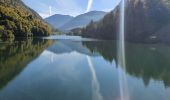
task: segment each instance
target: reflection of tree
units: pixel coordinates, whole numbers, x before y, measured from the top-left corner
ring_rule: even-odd
[[[34,59],[46,48],[53,42],[51,41],[39,39],[34,39],[36,40],[31,39],[27,39],[21,40],[22,39],[14,41],[10,43],[2,43],[0,47],[0,88],[1,88],[5,85],[17,75],[18,75],[26,65]]]
[[[170,54],[170,47],[167,47],[159,45],[127,45],[126,50],[126,54],[127,68],[127,72],[131,74],[132,75],[139,77],[142,77],[145,84],[148,85],[148,84],[151,78],[152,79],[163,81],[165,86],[170,86],[170,63],[169,61],[170,57],[169,52]]]
[[[116,42],[114,41],[85,41],[87,42],[83,42],[83,45],[87,47],[90,51],[94,53],[95,52],[96,52],[102,55],[107,61],[112,62],[113,60],[116,56]]]
[[[126,65],[127,73],[137,77],[142,78],[146,86],[147,85],[148,85],[150,80],[152,79],[160,81],[163,81],[165,86],[170,86],[170,60],[169,62],[170,56],[170,47],[168,47],[160,45],[152,45],[140,44],[136,44],[126,43]],[[91,52],[97,52],[102,55],[101,56],[108,61],[112,62],[113,59],[117,60],[116,59],[117,55],[116,50],[116,44],[113,40],[113,42],[109,41],[100,41],[98,42],[83,42],[83,45],[90,49]]]

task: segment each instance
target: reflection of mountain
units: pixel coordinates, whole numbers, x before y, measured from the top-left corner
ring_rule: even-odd
[[[37,40],[28,39],[26,40],[21,40],[15,41],[15,43],[12,42],[11,44],[9,43],[10,44],[1,43],[0,50],[0,88],[1,88],[5,85],[22,71],[26,65],[34,59],[46,48],[53,42],[45,40],[41,40],[35,39]]]
[[[170,80],[169,76],[170,70],[170,65],[169,58],[170,60],[170,55],[168,55],[170,52],[170,47],[162,46],[164,45],[154,44],[147,45],[145,44],[138,44],[126,43],[126,58],[127,72],[132,75],[138,77],[143,78],[144,83],[147,85],[151,79],[163,81],[165,85],[166,86],[170,86]],[[76,42],[68,40],[65,40],[61,41],[56,41],[53,45],[48,48],[48,50],[53,52],[57,54],[60,54],[73,52],[75,51],[86,55],[93,56],[97,56],[101,55],[104,59],[110,62],[114,61],[112,60],[117,60],[117,56],[116,41],[90,41]]]
[[[130,75],[142,78],[145,84],[148,85],[149,81],[152,79],[164,82],[165,87],[166,86],[170,86],[170,80],[169,76],[170,70],[170,65],[169,58],[170,60],[170,55],[168,55],[170,52],[170,47],[164,45],[154,44],[156,45],[148,44],[138,44],[126,43],[126,57],[127,71]],[[25,66],[39,55],[44,49],[48,47],[48,45],[52,43],[48,40],[28,40],[26,41],[20,41],[10,44],[4,44],[4,43],[0,45],[0,87],[2,87],[5,85],[23,70]],[[117,56],[116,41],[82,41],[60,40],[56,40],[54,44],[50,46],[47,50],[57,54],[61,54],[74,52],[74,51],[82,54],[87,55],[94,57],[101,55],[104,59],[110,62],[111,62],[115,59],[116,61]]]
[[[126,57],[127,71],[128,73],[137,77],[142,77],[146,85],[149,83],[150,79],[160,80],[163,81],[166,86],[169,86],[170,84],[170,78],[168,77],[170,72],[170,61],[169,63],[170,56],[168,55],[166,55],[170,53],[170,47],[167,47],[159,44],[155,45],[138,44],[126,43]],[[49,47],[48,50],[53,52],[57,54],[65,53],[69,53],[74,51],[91,56],[95,56],[100,55],[105,59],[110,62],[112,62],[114,59],[117,60],[116,41],[84,41],[82,42],[66,41],[62,40],[64,41],[56,41],[55,44]]]
[[[116,42],[114,41],[85,41],[87,42],[83,42],[83,45],[88,48],[91,52],[96,52],[103,56],[105,59],[111,62],[116,58]]]
[[[169,79],[170,73],[170,63],[169,61],[170,57],[169,52],[170,54],[170,47],[165,47],[167,46],[156,44],[157,45],[136,44],[126,43],[126,62],[127,72],[132,75],[143,78],[144,83],[147,85],[151,79],[162,81],[164,82],[165,86],[170,86],[170,77]],[[112,60],[117,58],[116,47],[116,42],[106,41],[100,42],[83,42],[83,44],[93,52],[97,52],[102,55],[105,59],[111,62],[112,62]]]
[[[83,54],[91,56],[98,56],[98,53],[92,52],[87,48],[83,46],[81,41],[77,41],[65,40],[61,41],[63,40],[59,41],[56,41],[53,45],[48,48],[48,50],[54,53],[59,54],[66,53],[70,53],[75,51],[80,53]]]

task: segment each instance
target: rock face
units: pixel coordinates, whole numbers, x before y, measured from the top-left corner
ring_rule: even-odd
[[[170,0],[126,0],[126,4],[125,19],[125,32],[126,40],[130,41],[143,42],[159,42],[166,41],[163,39],[167,39],[167,37],[164,37],[163,34],[166,36],[168,36],[170,39],[170,29],[166,27],[168,27],[170,23]],[[116,39],[117,35],[115,34],[120,32],[119,31],[120,6],[118,5],[110,14],[106,15],[102,21],[96,23],[92,23],[82,30],[82,35],[88,37],[95,37],[103,39]],[[162,32],[167,32],[165,33]],[[161,39],[160,37],[161,35]]]
[[[51,29],[42,19],[37,13],[28,7],[20,0],[0,0],[0,36],[1,38],[20,37],[37,36],[46,36],[50,34],[51,33]]]

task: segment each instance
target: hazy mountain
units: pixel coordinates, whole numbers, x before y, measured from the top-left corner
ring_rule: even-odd
[[[58,28],[62,26],[66,23],[73,19],[74,17],[68,15],[64,15],[57,14],[53,15],[47,18],[44,19],[55,28],[57,29]]]
[[[30,8],[25,5],[22,1],[23,0],[0,0],[0,37],[6,38],[13,37],[20,37],[37,36],[46,36],[50,34],[51,33],[51,29],[42,19],[37,13]]]
[[[170,27],[170,0],[127,0],[125,9],[125,36],[126,40],[132,41],[145,42],[170,42],[170,30],[169,25]],[[116,33],[119,33],[119,29],[120,7],[119,4],[112,12],[108,14],[100,21],[96,23],[93,22],[89,24],[86,28],[82,30],[82,35],[86,37],[100,38],[105,39],[116,39],[117,35]]]
[[[74,18],[68,22],[66,23],[61,27],[59,28],[62,30],[70,30],[75,28],[84,27],[89,24],[91,20],[96,21],[98,21],[103,18],[106,13],[107,12],[99,11],[93,11],[83,14],[80,15]]]

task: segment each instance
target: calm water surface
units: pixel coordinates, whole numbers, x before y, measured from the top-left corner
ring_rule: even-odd
[[[121,100],[121,98],[132,100],[170,100],[170,46],[163,45],[159,44],[140,44],[126,43],[126,70],[121,66],[117,63],[117,50],[116,41],[96,41],[88,39],[81,39],[77,37],[69,39],[69,37],[63,39],[61,38],[54,38],[50,37],[45,39],[20,39],[12,42],[8,41],[1,41],[0,44],[0,100]],[[121,95],[122,91],[123,90],[123,95]]]

